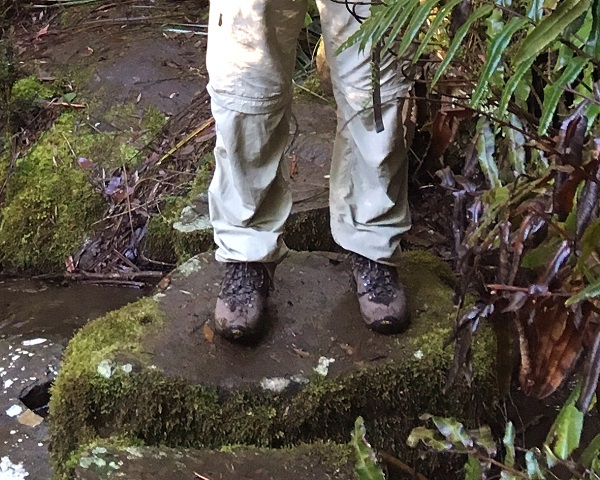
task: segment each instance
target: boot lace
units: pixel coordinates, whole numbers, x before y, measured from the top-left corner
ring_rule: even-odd
[[[352,260],[353,267],[358,274],[365,291],[360,293],[361,296],[368,295],[370,299],[381,301],[390,300],[395,297],[398,289],[397,273],[394,267],[373,261],[365,257],[355,254]]]
[[[220,297],[228,299],[229,303],[237,303],[246,304],[251,302],[254,295],[269,286],[270,279],[265,269],[262,265],[254,263],[226,263],[226,271],[221,288]]]

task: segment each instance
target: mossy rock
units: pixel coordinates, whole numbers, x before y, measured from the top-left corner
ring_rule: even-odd
[[[111,478],[122,477],[132,480],[155,480],[193,478],[196,473],[210,479],[235,478],[254,478],[264,480],[287,480],[292,479],[313,480],[355,480],[351,447],[328,443],[310,444],[287,449],[261,449],[249,447],[226,448],[220,451],[208,450],[172,449],[164,447],[142,447],[132,446],[119,448],[102,444],[89,448],[79,455],[75,475],[76,480],[103,480]]]
[[[88,324],[69,342],[63,366],[52,391],[51,410],[52,452],[54,468],[58,477],[67,478],[76,462],[72,454],[95,439],[116,436],[154,445],[193,448],[217,448],[231,443],[273,448],[321,440],[346,443],[357,415],[364,416],[372,445],[418,463],[416,453],[405,446],[407,435],[422,413],[455,416],[473,426],[488,418],[495,406],[496,392],[493,370],[494,347],[491,335],[479,335],[475,350],[473,388],[461,383],[448,393],[441,393],[452,358],[452,350],[444,347],[456,312],[451,302],[453,274],[446,265],[426,252],[406,252],[401,274],[406,285],[413,324],[403,335],[385,337],[368,331],[359,316],[356,299],[350,288],[348,259],[329,253],[292,253],[276,270],[276,286],[270,301],[268,334],[254,347],[229,344],[214,336],[210,321],[222,271],[209,253],[198,256],[178,268],[167,291],[142,300]],[[431,457],[424,462],[424,471],[431,473],[439,466]]]
[[[9,179],[5,202],[0,211],[0,262],[4,267],[45,271],[63,269],[65,258],[76,250],[82,242],[92,223],[100,217],[104,209],[104,201],[88,180],[84,171],[78,165],[72,149],[76,144],[82,157],[90,141],[85,146],[75,140],[75,115],[65,114],[59,118],[51,129],[43,134],[39,141],[31,148],[25,156],[17,160],[13,174]]]

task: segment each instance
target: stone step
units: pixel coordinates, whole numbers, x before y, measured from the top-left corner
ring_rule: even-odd
[[[410,429],[420,423],[418,417],[425,413],[456,416],[468,423],[478,423],[495,404],[495,384],[492,372],[493,342],[490,335],[479,335],[475,351],[473,388],[461,383],[449,393],[442,392],[452,357],[452,348],[443,348],[456,314],[451,301],[453,276],[448,266],[426,252],[407,252],[400,273],[406,287],[413,324],[403,335],[383,336],[367,330],[359,315],[357,301],[351,290],[348,258],[337,253],[292,253],[276,270],[276,285],[270,299],[268,332],[257,346],[239,346],[220,340],[209,325],[223,269],[208,252],[194,258],[176,270],[166,291],[142,300],[86,325],[71,341],[53,391],[51,403],[53,462],[58,473],[67,473],[71,453],[99,438],[120,437],[152,445],[164,444],[173,447],[215,448],[233,444],[278,447],[322,440],[347,443],[355,418],[363,415],[372,445],[404,457],[417,455],[404,444]],[[435,469],[435,461],[428,459],[426,471]]]
[[[129,480],[154,480],[177,479],[216,480],[230,479],[291,480],[355,480],[352,452],[348,446],[328,443],[320,443],[287,449],[232,448],[222,451],[178,449],[133,446],[121,448],[102,444],[88,449],[78,456],[75,479],[80,480],[104,480],[108,478],[125,478]]]

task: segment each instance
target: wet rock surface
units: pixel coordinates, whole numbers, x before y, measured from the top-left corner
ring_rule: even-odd
[[[450,290],[436,274],[408,253],[401,271],[413,320],[411,328],[404,335],[382,336],[367,329],[360,315],[357,301],[351,285],[350,264],[347,255],[323,252],[305,253],[294,252],[279,265],[275,273],[275,286],[270,296],[266,334],[256,346],[244,347],[224,341],[211,334],[215,299],[219,291],[223,267],[209,254],[200,255],[181,267],[174,275],[171,285],[159,304],[171,320],[155,340],[147,339],[153,353],[151,362],[168,375],[177,375],[192,383],[235,389],[250,385],[276,391],[295,388],[316,374],[335,376],[377,365],[404,362],[407,356],[413,357],[419,348],[413,341],[432,329],[446,323],[453,308],[449,297],[443,298]]]
[[[275,450],[237,448],[230,451],[198,451],[182,449],[176,450],[165,448],[130,447],[119,449],[110,447],[98,446],[83,453],[79,458],[75,474],[76,480],[97,480],[120,477],[132,480],[154,480],[194,478],[215,480],[236,478],[241,479],[284,480],[351,480],[355,478],[348,448],[335,445],[319,444],[312,446],[303,446],[299,448]]]

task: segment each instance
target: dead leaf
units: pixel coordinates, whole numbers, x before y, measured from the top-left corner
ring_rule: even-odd
[[[292,178],[299,173],[297,157],[294,153],[291,158],[290,164],[289,171],[290,178]]]
[[[165,276],[157,283],[157,288],[162,291],[166,290],[170,285],[172,280],[172,278],[171,274],[169,274]]]
[[[201,475],[197,472],[194,472],[194,475],[201,480],[210,480],[210,478],[208,477],[203,476],[205,475]]]
[[[19,415],[17,419],[20,424],[25,425],[31,427],[35,427],[39,425],[43,422],[43,418],[27,408],[21,415]]]
[[[200,474],[194,471],[195,472],[193,472],[196,477],[202,480],[211,480],[210,478]]]
[[[449,144],[452,142],[460,124],[463,120],[473,116],[473,111],[465,108],[455,108],[453,109],[439,110],[434,117],[431,129],[431,138],[430,147],[427,155],[431,161],[437,161],[444,153]]]
[[[595,314],[589,303],[582,304],[583,314],[582,328],[576,328],[576,315],[572,310],[564,305],[564,298],[553,296],[542,299],[533,297],[517,314],[515,321],[519,337],[519,342],[521,353],[521,366],[519,378],[522,389],[526,395],[541,399],[550,395],[561,385],[572,369],[581,353],[584,334]]]
[[[340,343],[339,345],[342,350],[348,355],[354,355],[355,353],[355,349],[351,346],[348,344],[344,343]]]
[[[95,165],[96,164],[92,161],[84,157],[79,157],[78,159],[78,163],[80,167],[84,170],[88,170],[92,169]]]
[[[43,36],[48,34],[49,24],[47,25],[38,31],[34,38],[34,40],[36,40]]]
[[[305,350],[304,350],[301,348],[299,348],[294,345],[292,345],[292,350],[294,354],[302,358],[306,358],[310,356],[310,353]]]
[[[213,329],[211,327],[208,322],[203,325],[203,333],[206,340],[210,343],[214,343],[214,338],[215,334]]]
[[[76,268],[74,260],[72,256],[70,256],[65,259],[65,263],[66,271],[69,273],[74,273],[76,270]]]

